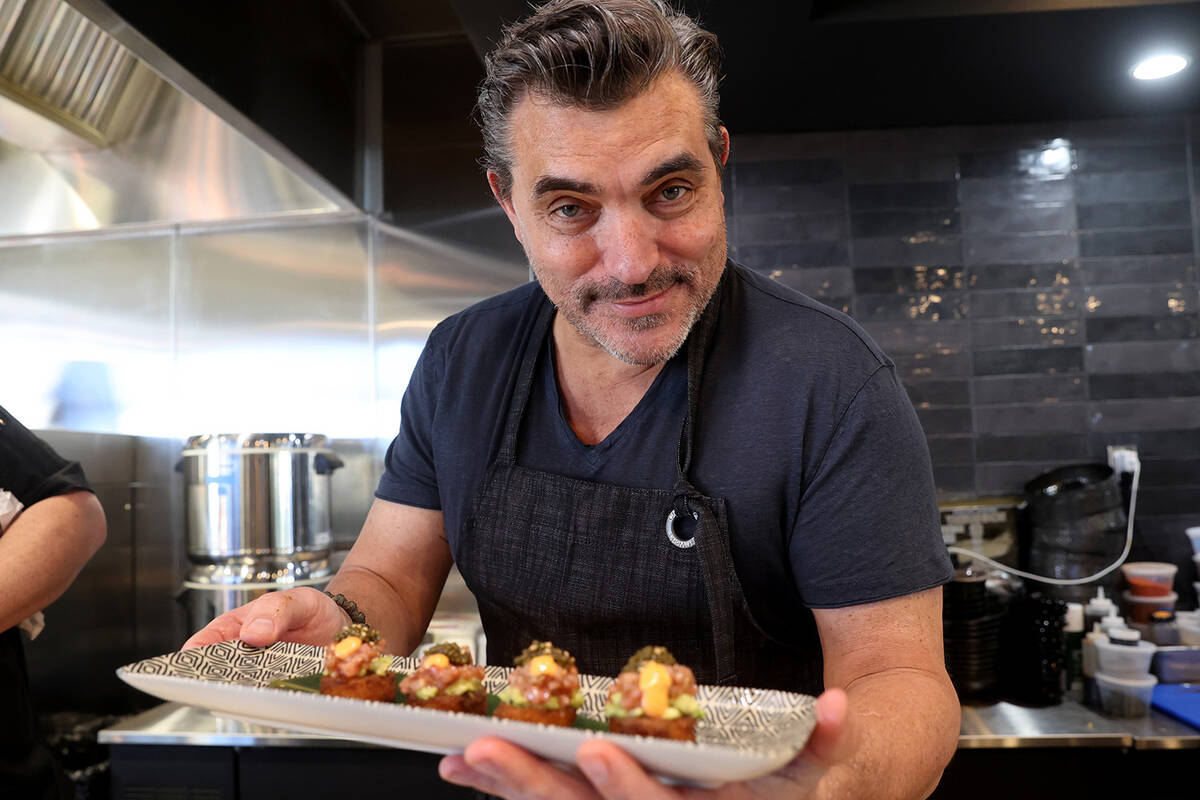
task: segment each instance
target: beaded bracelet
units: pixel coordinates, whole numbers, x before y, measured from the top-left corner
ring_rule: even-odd
[[[346,598],[344,594],[339,593],[335,595],[328,591],[323,592],[334,601],[340,608],[346,612],[352,623],[367,625],[365,614],[359,609],[354,601]]]

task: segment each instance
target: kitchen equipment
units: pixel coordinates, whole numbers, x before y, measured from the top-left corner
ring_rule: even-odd
[[[1098,657],[1098,672],[1112,677],[1133,678],[1149,673],[1152,660],[1157,648],[1154,644],[1144,641],[1135,641],[1127,644],[1118,642],[1110,638],[1100,638],[1095,641]]]
[[[178,469],[184,475],[188,558],[195,564],[183,586],[191,629],[196,629],[215,617],[268,591],[299,586],[320,586],[329,579],[329,554],[332,546],[330,491],[331,474],[343,463],[326,445],[326,436],[308,433],[203,434],[187,439]]]
[[[1101,671],[1095,675],[1100,697],[1101,708],[1106,714],[1116,717],[1142,717],[1148,713],[1154,691],[1159,680],[1152,674],[1136,677],[1121,677],[1108,675]]]
[[[1000,648],[1000,636],[1005,607],[1001,596],[988,588],[988,576],[984,574],[970,574],[961,569],[953,580],[943,586],[943,639],[946,668],[961,702],[993,700],[999,685],[998,659]]]
[[[1001,628],[1000,671],[1004,696],[1014,703],[1041,706],[1061,703],[1065,685],[1066,646],[1064,633],[1066,602],[1036,592],[1030,594],[1013,596]]]
[[[1172,591],[1175,576],[1178,569],[1176,564],[1164,562],[1128,562],[1122,565],[1121,569],[1129,586],[1131,595],[1146,597],[1166,595]]]
[[[1177,645],[1179,646],[1159,647],[1152,662],[1151,670],[1159,679],[1160,683],[1195,683],[1200,682],[1200,646]]]
[[[1152,612],[1158,610],[1174,611],[1178,595],[1174,591],[1164,595],[1142,597],[1133,595],[1126,590],[1123,594],[1123,600],[1128,611],[1128,615],[1131,622],[1142,624],[1150,623]]]
[[[1196,556],[1200,556],[1200,526],[1186,528],[1185,532],[1192,546],[1193,552]]]
[[[1030,481],[1024,487],[1027,502],[1028,534],[1027,560],[1029,572],[1058,579],[1079,579],[1095,574],[1115,562],[1124,549],[1127,532],[1127,519],[1120,485],[1113,469],[1106,464],[1087,463],[1066,466],[1046,472]],[[1086,602],[1099,585],[1110,595],[1115,594],[1120,574],[1115,571],[1093,583],[1071,586],[1046,586],[1045,591],[1053,596],[1067,601]]]

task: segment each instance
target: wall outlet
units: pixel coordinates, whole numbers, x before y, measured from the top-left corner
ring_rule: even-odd
[[[1108,445],[1107,450],[1107,458],[1109,466],[1117,473],[1133,473],[1139,464],[1137,445]]]

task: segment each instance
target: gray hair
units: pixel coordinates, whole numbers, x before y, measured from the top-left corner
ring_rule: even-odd
[[[485,59],[485,76],[477,96],[476,115],[484,137],[483,167],[498,174],[501,194],[508,198],[512,190],[510,118],[513,108],[528,93],[535,93],[555,103],[593,110],[612,110],[645,90],[657,78],[674,70],[696,87],[703,108],[706,137],[719,173],[725,149],[718,116],[721,53],[715,35],[700,28],[694,20],[660,0],[550,0],[528,17],[505,29],[498,44]]]

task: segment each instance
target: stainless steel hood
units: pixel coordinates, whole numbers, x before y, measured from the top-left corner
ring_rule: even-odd
[[[0,0],[0,238],[36,236],[119,227],[124,228],[356,211],[353,203],[279,144],[175,64],[96,0]]]

